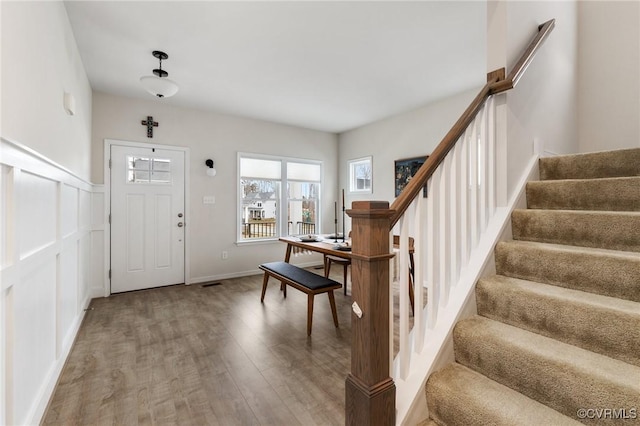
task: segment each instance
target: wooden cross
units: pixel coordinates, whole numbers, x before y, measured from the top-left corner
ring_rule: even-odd
[[[153,121],[153,117],[151,116],[147,116],[147,120],[143,120],[142,119],[141,124],[147,126],[147,137],[149,138],[153,138],[153,127],[158,127],[159,123]]]

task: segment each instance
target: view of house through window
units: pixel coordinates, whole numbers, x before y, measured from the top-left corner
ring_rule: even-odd
[[[313,234],[319,232],[319,216],[321,177],[321,163],[303,160],[278,158],[248,154],[239,154],[240,214],[238,240],[243,241],[277,238],[284,235]]]
[[[304,182],[288,182],[288,219],[287,234],[312,234],[316,233],[317,214],[317,203],[320,183]]]

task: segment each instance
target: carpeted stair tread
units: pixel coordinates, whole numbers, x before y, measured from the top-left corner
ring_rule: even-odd
[[[578,409],[597,407],[624,407],[631,408],[640,406],[640,367],[635,366],[493,320],[478,316],[458,322],[454,330],[454,349],[456,361],[567,416],[575,418]]]
[[[640,176],[640,149],[635,148],[600,152],[567,155],[541,158],[539,162],[540,180],[565,179],[585,179],[630,176]]]
[[[640,417],[620,420],[613,415],[596,418],[578,419],[579,409],[607,409],[634,415],[640,404],[640,148],[542,158],[539,162],[540,181],[527,183],[527,210],[513,210],[511,217],[513,241],[497,243],[495,254],[496,276],[484,277],[476,284],[477,316],[458,322],[453,331],[455,363],[431,375],[426,386],[429,414],[438,425],[495,424],[539,424],[552,425],[578,421],[588,424],[640,424]],[[530,417],[516,419],[509,416],[520,410],[518,403],[523,398],[564,417],[559,420]]]
[[[439,426],[434,420],[430,419],[426,419],[418,423],[416,426]]]
[[[476,288],[477,309],[479,315],[508,324],[629,363],[640,367],[640,303],[544,284],[497,275],[481,279]]]
[[[573,211],[569,210],[513,210],[512,217],[513,239],[590,247],[595,247],[616,250],[632,251],[636,252],[640,251],[640,212]]]
[[[498,242],[495,250],[496,272],[501,275],[560,286],[633,301],[640,302],[640,253],[631,252],[523,241]]]
[[[453,363],[441,370],[432,374],[426,385],[426,393],[430,417],[440,425],[486,425],[505,426],[520,425],[524,426],[557,425],[578,425],[579,423],[567,417],[550,408],[457,363]]]
[[[595,179],[563,180],[552,180],[528,182],[526,188],[527,205],[529,209],[581,210],[632,211],[640,211],[640,176],[626,177]]]

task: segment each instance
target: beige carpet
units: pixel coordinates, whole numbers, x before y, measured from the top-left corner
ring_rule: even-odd
[[[640,149],[633,149],[547,158],[540,160],[541,181],[527,184],[527,209],[513,211],[512,222],[514,241],[500,242],[495,251],[497,275],[481,279],[475,288],[479,315],[458,323],[454,331],[454,349],[456,362],[431,375],[425,388],[430,417],[424,424],[453,425],[489,425],[640,424]]]

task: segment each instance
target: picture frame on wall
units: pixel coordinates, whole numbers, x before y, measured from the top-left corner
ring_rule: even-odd
[[[368,194],[372,193],[372,177],[373,172],[372,163],[372,156],[368,156],[351,160],[348,161],[349,167],[349,178],[350,176],[349,193],[355,193]]]
[[[429,156],[422,156],[404,159],[395,160],[394,165],[395,187],[395,197],[398,197],[403,190],[417,172],[420,167],[424,164],[428,157]],[[422,196],[427,197],[427,189],[425,185]]]

